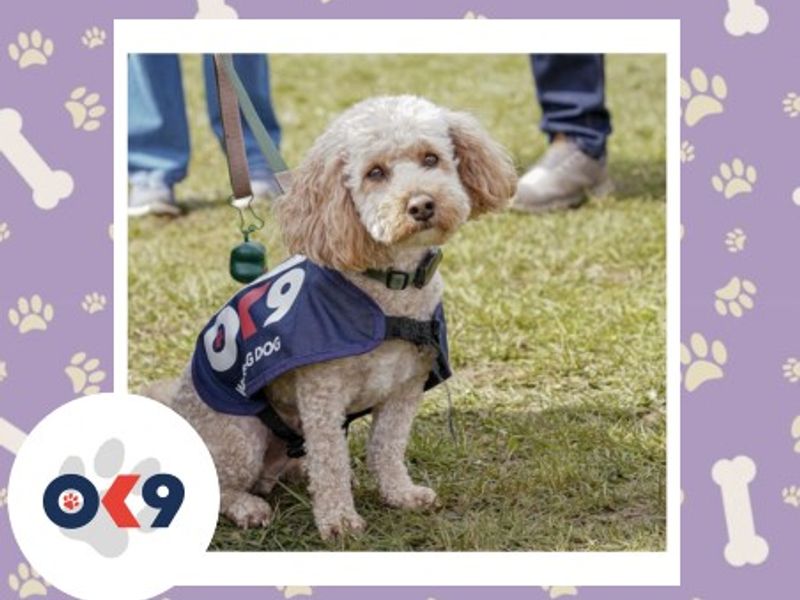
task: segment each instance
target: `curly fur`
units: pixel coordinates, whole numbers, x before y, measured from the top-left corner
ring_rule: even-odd
[[[295,174],[289,193],[276,203],[275,209],[288,249],[338,271],[373,298],[386,314],[429,320],[442,296],[444,285],[438,272],[425,288],[393,291],[359,273],[367,268],[413,269],[430,246],[442,244],[469,218],[506,207],[516,190],[516,174],[507,154],[470,115],[446,110],[416,96],[367,99],[346,111],[318,138]],[[367,462],[387,505],[415,509],[434,505],[436,492],[413,483],[403,462],[411,426],[434,357],[431,349],[392,339],[367,354],[306,366],[282,375],[264,390],[287,423],[304,433],[307,453],[301,468],[308,476],[316,525],[324,538],[362,530],[366,525],[354,507],[348,447],[340,426],[346,414],[373,407]],[[286,458],[284,445],[257,418],[217,414],[196,396],[188,367],[174,388],[152,390],[194,425],[209,447],[218,472],[222,492],[221,513],[243,528],[267,525],[271,509],[264,498],[280,477],[300,470],[299,460]],[[434,205],[434,216],[422,223],[412,218],[409,205],[420,200]],[[383,178],[369,177],[376,165],[387,175]],[[436,165],[425,163],[435,154]]]

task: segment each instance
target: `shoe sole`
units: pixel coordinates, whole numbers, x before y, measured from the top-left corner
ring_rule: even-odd
[[[181,212],[180,208],[172,204],[157,202],[137,207],[128,207],[128,217],[139,217],[148,215],[167,216],[179,216]]]
[[[614,191],[614,185],[610,178],[606,178],[591,188],[587,188],[584,192],[578,195],[555,198],[548,202],[525,205],[513,204],[510,210],[517,212],[534,214],[561,211],[571,209],[577,209],[588,201],[590,197],[601,199],[609,196]]]

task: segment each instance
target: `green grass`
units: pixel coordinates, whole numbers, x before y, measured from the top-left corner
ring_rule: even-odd
[[[399,512],[382,506],[363,460],[367,421],[354,424],[350,438],[356,478],[355,504],[370,525],[363,537],[324,544],[314,528],[306,486],[281,487],[270,499],[277,513],[268,529],[243,532],[221,522],[211,547],[226,550],[428,550],[653,551],[665,548],[665,154],[664,59],[656,56],[613,56],[607,61],[608,99],[615,120],[610,145],[610,167],[618,189],[615,196],[571,212],[535,217],[504,214],[469,224],[445,249],[444,273],[454,379],[449,383],[457,440],[448,435],[446,392],[438,389],[428,394],[414,426],[407,459],[414,478],[438,490],[443,507],[428,513]],[[153,380],[177,375],[188,360],[199,329],[236,287],[227,274],[228,251],[237,242],[236,213],[222,202],[229,192],[224,161],[207,124],[197,57],[183,59],[194,154],[189,178],[178,187],[178,196],[190,210],[185,217],[171,221],[148,218],[130,223],[130,382],[134,390]],[[273,98],[285,132],[284,157],[293,165],[332,117],[356,100],[380,93],[419,93],[443,105],[472,111],[515,156],[521,171],[544,151],[547,140],[537,131],[538,114],[526,58],[517,56],[459,57],[399,56],[369,57],[273,56]],[[270,219],[259,239],[267,244],[272,265],[286,256]]]

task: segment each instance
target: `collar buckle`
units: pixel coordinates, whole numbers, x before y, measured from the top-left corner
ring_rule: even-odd
[[[404,290],[411,284],[420,289],[426,286],[432,279],[443,257],[443,253],[441,249],[437,247],[428,251],[413,272],[408,272],[391,268],[386,270],[370,269],[363,271],[363,275],[381,282],[389,289],[394,290]]]
[[[386,272],[385,284],[387,288],[394,290],[402,290],[408,287],[410,276],[407,272],[390,269]]]

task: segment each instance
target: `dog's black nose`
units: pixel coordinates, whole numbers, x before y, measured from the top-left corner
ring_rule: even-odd
[[[430,196],[423,195],[423,196],[414,197],[409,202],[407,210],[409,215],[416,221],[423,222],[430,220],[434,216],[435,210],[435,204],[433,200]]]

